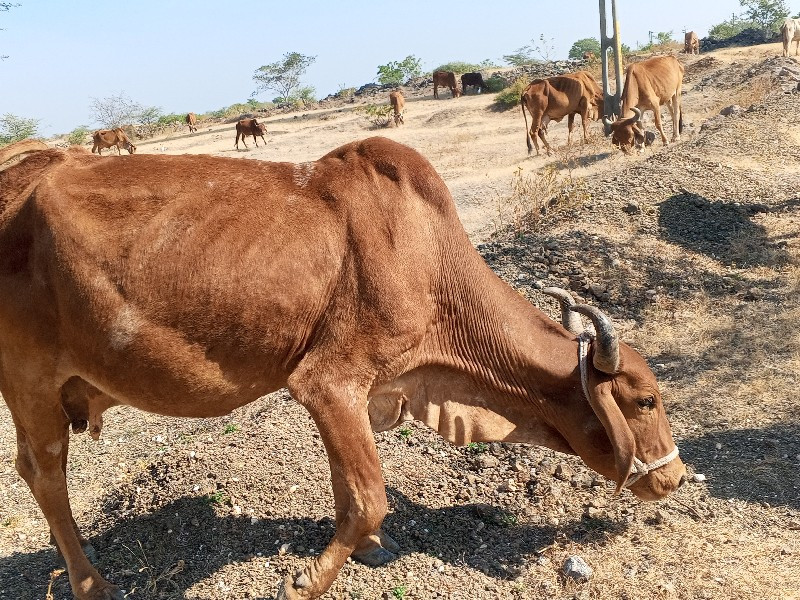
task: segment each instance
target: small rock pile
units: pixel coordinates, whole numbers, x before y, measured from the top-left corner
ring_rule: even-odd
[[[774,33],[766,36],[763,31],[755,28],[749,28],[733,36],[725,39],[717,39],[710,37],[700,39],[700,52],[706,52],[722,48],[737,46],[749,46],[780,41],[780,33]]]

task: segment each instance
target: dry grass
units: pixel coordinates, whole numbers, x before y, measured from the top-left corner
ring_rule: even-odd
[[[764,75],[759,77],[755,77],[739,87],[725,91],[721,98],[712,104],[706,113],[706,116],[717,114],[721,110],[726,107],[733,105],[738,105],[745,108],[763,102],[766,97],[776,88],[776,84],[772,77],[768,75]]]

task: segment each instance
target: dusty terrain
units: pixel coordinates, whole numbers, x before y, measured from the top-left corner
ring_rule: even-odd
[[[532,302],[555,315],[555,306],[537,291],[544,285],[566,286],[609,313],[627,341],[643,352],[659,378],[682,457],[706,481],[689,483],[661,504],[642,504],[625,491],[620,497],[577,459],[540,448],[499,444],[455,448],[416,424],[377,436],[392,510],[384,527],[403,546],[399,559],[379,569],[348,563],[326,598],[530,599],[535,598],[800,598],[800,414],[796,397],[800,349],[796,328],[800,312],[800,195],[800,95],[783,93],[775,74],[800,67],[774,44],[688,57],[684,101],[685,136],[681,144],[653,147],[637,157],[614,152],[594,123],[591,144],[565,147],[566,124],[550,124],[549,139],[561,149],[552,156],[527,157],[520,109],[497,113],[488,95],[434,100],[431,94],[407,101],[405,126],[375,131],[351,106],[268,119],[267,145],[236,152],[233,125],[217,125],[138,144],[140,153],[207,153],[257,160],[308,161],[352,139],[381,134],[414,147],[430,159],[449,185],[466,230],[491,266]],[[239,599],[272,598],[280,580],[322,549],[332,534],[332,503],[325,452],[308,415],[281,391],[222,418],[193,421],[159,417],[124,408],[107,411],[102,440],[72,436],[69,488],[77,521],[97,549],[99,570],[135,598]],[[14,467],[15,438],[8,410],[0,405],[0,599],[44,599],[59,558],[48,544],[48,527]],[[580,555],[595,571],[588,583],[565,579],[561,564],[570,555]],[[51,593],[56,600],[72,598],[65,575],[54,574]],[[720,108],[740,103],[743,112],[719,118]]]

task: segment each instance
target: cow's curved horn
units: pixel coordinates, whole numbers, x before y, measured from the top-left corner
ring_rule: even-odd
[[[603,123],[610,128],[613,122],[606,116],[603,117]]]
[[[596,331],[596,339],[593,360],[594,367],[600,371],[609,374],[617,373],[619,366],[619,342],[618,337],[610,320],[604,313],[595,307],[583,304],[570,307],[574,311],[580,313],[591,319]]]
[[[642,111],[636,107],[631,107],[631,109],[634,113],[635,117],[632,123],[636,123],[640,121],[642,116]]]
[[[561,310],[562,325],[572,334],[579,335],[583,332],[584,328],[579,315],[570,308],[576,304],[572,296],[565,290],[555,287],[547,287],[542,290],[542,292],[558,300]]]

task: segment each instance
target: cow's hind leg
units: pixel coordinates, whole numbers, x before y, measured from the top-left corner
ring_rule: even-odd
[[[29,394],[4,389],[4,397],[12,413],[17,431],[17,451],[16,467],[19,473],[28,484],[49,525],[51,533],[66,563],[74,597],[78,600],[123,600],[124,596],[120,590],[103,579],[90,563],[86,555],[72,515],[66,484],[65,465],[69,420],[59,405],[58,392]]]
[[[385,488],[367,410],[367,384],[354,384],[351,376],[343,373],[364,373],[364,369],[347,367],[338,378],[330,372],[331,360],[316,360],[308,355],[289,379],[289,388],[295,399],[307,408],[317,426],[327,451],[337,500],[337,528],[334,537],[322,553],[292,579],[287,579],[277,597],[293,600],[317,598],[329,588],[348,557],[363,544],[363,540],[379,530],[387,509]]]

